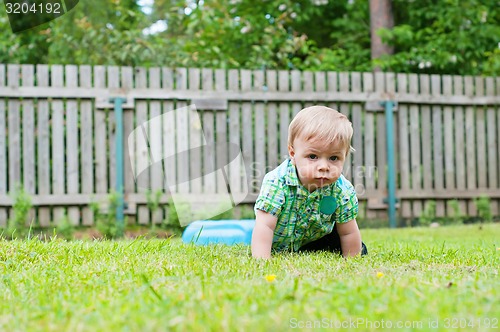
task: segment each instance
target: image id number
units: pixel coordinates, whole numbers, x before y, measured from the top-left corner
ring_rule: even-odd
[[[55,4],[50,3],[30,4],[25,2],[23,3],[12,3],[8,2],[10,3],[5,3],[6,10],[8,14],[44,14],[42,13],[49,14],[61,14],[61,3],[53,3]]]
[[[488,328],[495,329],[499,327],[498,320],[497,318],[469,318],[471,319],[463,318],[444,318],[444,328],[451,329],[479,328]]]

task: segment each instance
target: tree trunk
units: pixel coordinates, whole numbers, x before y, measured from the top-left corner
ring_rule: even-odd
[[[392,29],[394,25],[394,20],[392,10],[391,0],[370,0],[370,19],[371,41],[371,59],[373,60],[379,58],[383,55],[388,55],[393,54],[393,47],[383,43],[382,42],[381,38],[377,35],[377,31],[381,28],[385,28]],[[376,71],[380,70],[380,68],[375,68]]]

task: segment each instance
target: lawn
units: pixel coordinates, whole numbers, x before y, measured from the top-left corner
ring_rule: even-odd
[[[436,228],[376,229],[361,230],[370,256],[346,260],[330,253],[299,254],[279,254],[269,261],[252,260],[248,246],[216,246],[204,247],[184,244],[178,239],[144,239],[113,241],[0,241],[0,331],[163,331],[170,330],[187,331],[283,331],[293,329],[354,330],[367,331],[381,329],[426,331],[431,330],[500,330],[500,223],[482,225],[452,226]]]

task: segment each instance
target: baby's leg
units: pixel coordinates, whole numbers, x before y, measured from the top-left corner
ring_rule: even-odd
[[[335,226],[332,232],[322,237],[301,247],[298,251],[317,251],[321,250],[328,251],[340,254],[342,254],[341,246],[340,242],[340,238],[335,225]],[[362,246],[361,255],[367,255],[368,253],[366,246],[362,241]]]

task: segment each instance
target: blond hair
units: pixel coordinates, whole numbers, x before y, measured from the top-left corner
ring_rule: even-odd
[[[353,133],[353,129],[352,124],[345,115],[333,109],[323,106],[312,106],[303,109],[297,114],[289,125],[288,140],[288,145],[293,146],[295,139],[299,137],[307,141],[313,138],[332,142],[336,141],[346,150],[346,155],[354,150],[351,146],[351,140]]]

